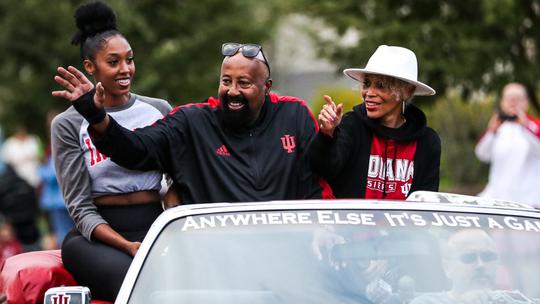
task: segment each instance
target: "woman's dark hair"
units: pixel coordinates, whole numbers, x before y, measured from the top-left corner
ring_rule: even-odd
[[[108,38],[117,35],[124,36],[117,30],[116,16],[113,10],[107,5],[99,1],[95,1],[79,6],[77,9],[74,16],[78,30],[73,37],[71,43],[74,45],[79,45],[80,47],[81,59],[87,59],[94,60],[96,52],[101,49]]]

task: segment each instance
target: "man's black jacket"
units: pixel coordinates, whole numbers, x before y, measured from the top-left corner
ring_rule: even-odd
[[[151,126],[131,131],[123,128],[112,119],[104,135],[99,138],[93,137],[92,140],[100,152],[108,156],[118,164],[131,169],[144,170],[158,170],[168,173],[172,178],[181,197],[182,203],[238,202],[311,198],[320,198],[322,194],[318,179],[312,174],[307,157],[307,148],[317,131],[316,121],[303,100],[295,98],[270,94],[265,101],[259,118],[252,128],[239,131],[225,128],[221,120],[219,100],[211,97],[204,103],[187,105],[175,108],[171,113]],[[90,134],[94,133],[90,127]]]

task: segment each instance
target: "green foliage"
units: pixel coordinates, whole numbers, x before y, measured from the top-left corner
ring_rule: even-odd
[[[311,35],[316,39],[319,54],[335,63],[338,71],[350,67],[364,67],[372,53],[381,44],[404,46],[415,51],[419,61],[419,79],[438,90],[437,96],[414,101],[424,109],[429,109],[429,123],[440,133],[443,147],[441,168],[443,190],[464,189],[463,186],[472,185],[476,190],[486,181],[487,165],[481,164],[474,155],[474,145],[483,131],[493,110],[493,98],[479,102],[472,101],[471,96],[479,92],[483,92],[496,95],[507,82],[516,81],[526,84],[531,92],[539,92],[540,66],[540,19],[538,15],[539,2],[535,0],[481,0],[477,1],[419,0],[394,1],[390,0],[317,0],[291,0],[286,7],[289,11],[308,15],[324,22],[329,28],[313,27]],[[533,106],[539,111],[538,101],[533,99]],[[357,39],[344,39],[352,34],[356,34]],[[328,28],[333,30],[333,34],[328,34]]]
[[[390,0],[337,0],[292,0],[288,7],[289,10],[309,15],[321,19],[336,32],[337,36],[327,35],[319,35],[321,28],[314,28],[314,37],[318,37],[318,43],[320,54],[330,59],[338,65],[338,70],[353,66],[364,66],[378,45],[384,44],[404,46],[414,50],[419,60],[419,78],[434,87],[440,94],[444,94],[447,88],[461,88],[463,97],[479,90],[491,92],[498,91],[507,81],[517,81],[522,82],[533,88],[537,88],[540,68],[539,54],[540,46],[540,22],[537,0],[481,0],[477,1],[419,0],[396,1]],[[352,30],[359,34],[358,42],[341,43],[341,38]]]
[[[477,159],[474,153],[475,145],[484,131],[495,107],[492,96],[480,101],[472,101],[468,102],[462,99],[455,93],[450,93],[447,97],[438,99],[434,106],[425,110],[428,117],[428,124],[440,134],[442,145],[441,168],[441,190],[445,191],[459,189],[465,189],[463,191],[481,190],[486,181],[488,166]]]
[[[326,95],[330,96],[336,104],[343,103],[344,114],[352,109],[352,107],[358,104],[362,101],[359,90],[353,90],[350,88],[339,86],[330,86],[326,87],[322,87],[318,88],[314,98],[310,104],[310,108],[316,118],[326,102],[323,96]]]
[[[66,29],[72,29],[72,5],[68,2],[60,2],[54,5],[47,2],[37,0],[15,1],[6,0],[0,2],[0,51],[0,109],[2,121],[2,125],[6,127],[8,133],[18,124],[29,126],[30,131],[39,133],[42,137],[47,126],[43,115],[47,110],[56,107],[65,107],[65,102],[61,100],[54,100],[50,93],[54,86],[53,78],[56,67],[61,64],[72,64],[76,62],[76,53],[66,52],[69,48],[69,40]]]
[[[221,44],[228,41],[260,43],[264,44],[272,34],[279,13],[274,3],[262,3],[246,0],[207,0],[191,1],[169,0],[158,1],[144,0],[102,0],[110,4],[117,14],[120,31],[126,36],[134,51],[137,70],[133,91],[145,95],[167,99],[173,104],[197,101],[216,94],[222,57],[220,51]],[[0,5],[0,99],[0,124],[9,132],[18,124],[26,125],[30,131],[44,137],[46,132],[45,113],[52,108],[66,109],[70,104],[66,101],[53,98],[49,92],[60,87],[52,80],[57,67],[71,65],[82,69],[78,48],[69,44],[76,29],[73,17],[74,10],[82,1],[8,0],[1,0]]]

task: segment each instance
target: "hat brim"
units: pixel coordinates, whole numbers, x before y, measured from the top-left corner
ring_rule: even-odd
[[[348,69],[345,69],[343,72],[345,75],[357,81],[361,81],[364,74],[371,74],[388,76],[402,80],[415,86],[416,88],[413,95],[420,96],[428,96],[437,94],[435,90],[429,86],[421,82],[408,79],[385,73],[363,69],[352,68]]]

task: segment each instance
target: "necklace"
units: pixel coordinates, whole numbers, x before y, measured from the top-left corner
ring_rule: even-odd
[[[398,124],[397,128],[399,128],[403,126],[406,122],[406,118],[403,116],[401,116],[403,119],[401,123],[399,124]]]

